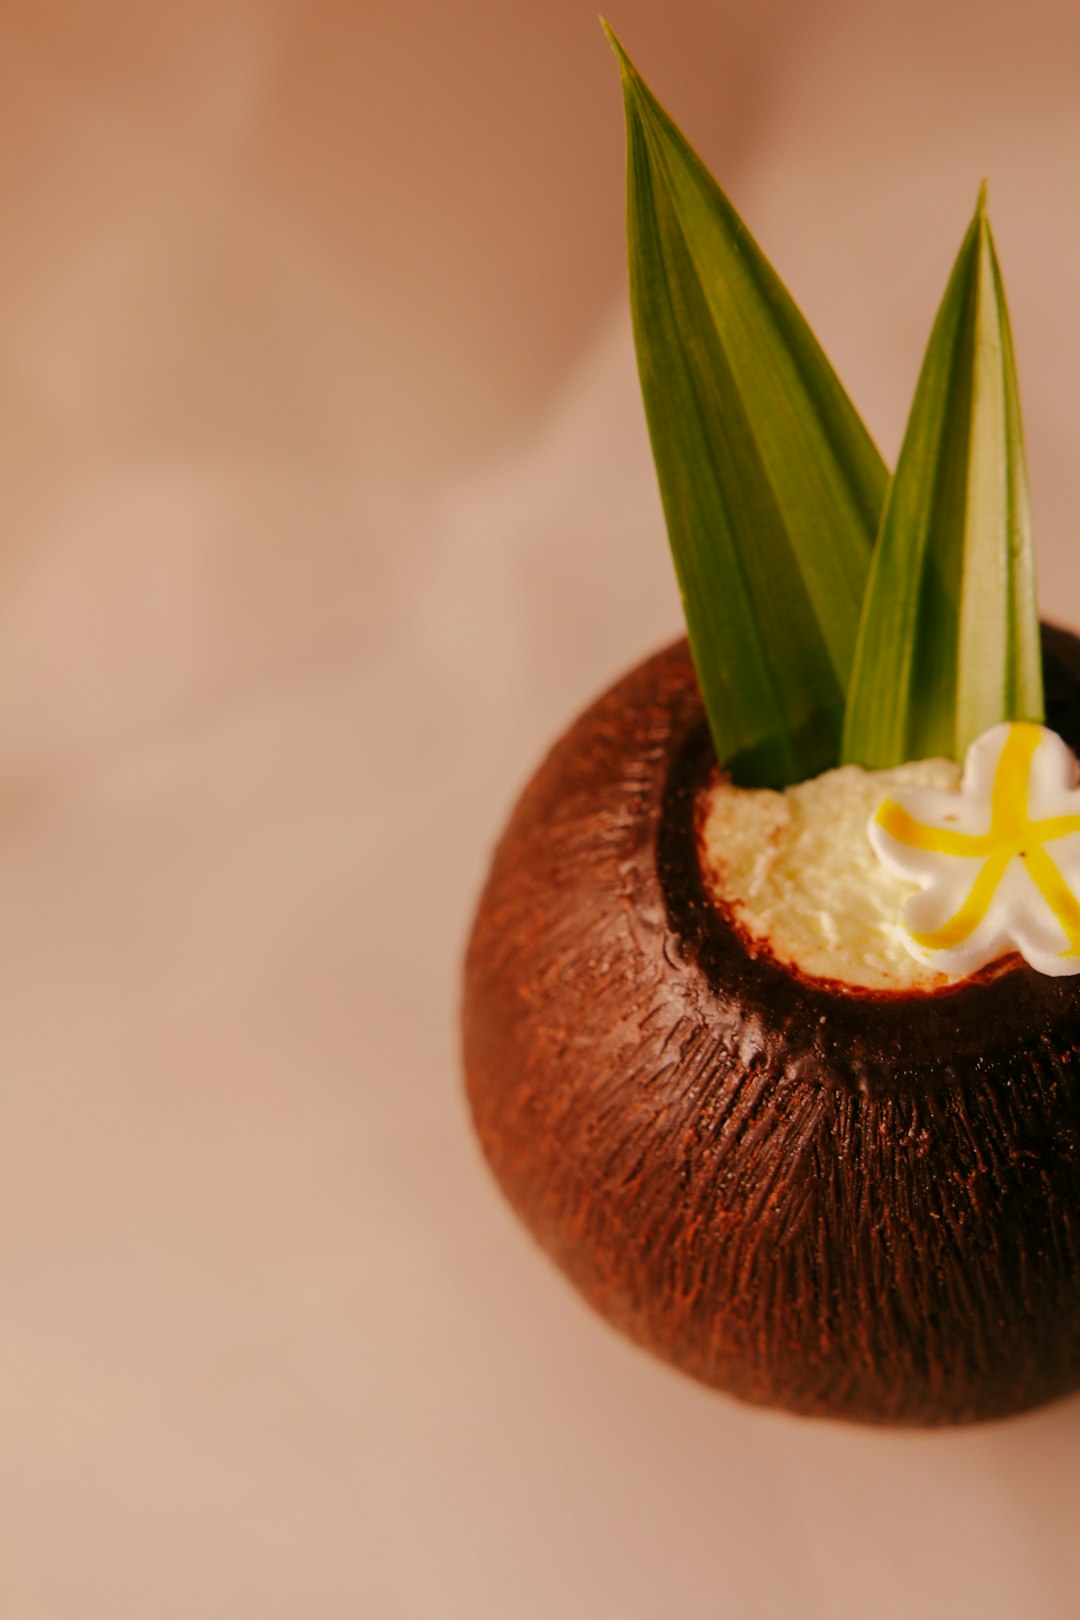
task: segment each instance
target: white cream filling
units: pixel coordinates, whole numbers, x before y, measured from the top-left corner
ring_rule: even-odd
[[[960,784],[960,766],[945,759],[930,759],[879,772],[846,765],[781,791],[740,789],[719,781],[705,789],[701,821],[701,859],[707,887],[751,939],[767,948],[775,958],[803,974],[873,990],[934,989],[952,980],[913,958],[903,942],[899,921],[903,905],[919,886],[885,869],[873,851],[867,833],[869,819],[882,800],[898,787],[926,787],[955,792]]]

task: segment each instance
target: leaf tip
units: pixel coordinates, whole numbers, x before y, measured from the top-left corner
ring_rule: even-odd
[[[599,21],[605,35],[617,59],[621,75],[624,81],[636,80],[637,76],[634,66],[613,29],[604,17],[600,16]]]
[[[981,182],[978,194],[976,208],[976,218],[980,221],[986,221],[987,217],[988,185],[988,180],[984,177]]]

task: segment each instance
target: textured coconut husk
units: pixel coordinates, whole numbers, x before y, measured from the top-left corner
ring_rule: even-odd
[[[1080,978],[1045,978],[1017,961],[944,991],[884,995],[801,978],[748,943],[705,893],[698,859],[696,808],[715,763],[687,650],[682,642],[641,665],[592,706],[559,741],[526,789],[498,847],[468,948],[464,1021],[467,1085],[477,1130],[496,1177],[525,1224],[593,1306],[636,1341],[691,1375],[743,1399],[803,1413],[884,1423],[934,1425],[994,1418],[1042,1403],[1080,1384]],[[1049,628],[1044,633],[1048,725],[1080,746],[1080,640]]]

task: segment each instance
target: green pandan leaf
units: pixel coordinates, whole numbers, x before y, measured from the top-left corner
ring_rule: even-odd
[[[941,755],[961,759],[970,741],[1001,720],[1042,720],[1041,661],[1024,452],[1013,350],[1000,273],[986,215],[984,190],[962,246],[931,335],[895,476],[890,487],[874,556],[848,699],[843,745],[844,761],[885,768],[909,759]]]
[[[873,543],[888,475],[862,423],[800,313],[716,182],[639,77],[616,38],[606,30],[620,62],[628,127],[628,227],[631,299],[638,364],[657,472],[696,670],[718,752],[740,783],[777,786],[815,773],[837,761],[845,698]]]

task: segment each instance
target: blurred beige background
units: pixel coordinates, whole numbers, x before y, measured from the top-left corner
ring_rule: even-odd
[[[632,366],[623,284],[621,111],[616,74],[590,5],[256,3],[9,2],[0,6],[0,162],[4,199],[0,318],[4,536],[0,548],[0,1283],[0,1608],[16,1620],[626,1620],[684,1611],[736,1620],[1073,1617],[1080,1574],[1080,1401],[970,1434],[895,1436],[746,1412],[650,1363],[589,1316],[505,1212],[473,1148],[460,1095],[455,1027],[459,950],[493,835],[533,760],[585,699],[679,626]],[[1075,545],[1080,323],[1080,12],[1064,0],[981,4],[618,0],[610,19],[781,268],[891,460],[934,309],[984,173],[1008,283],[1024,391],[1044,604],[1053,618],[1080,624]]]

